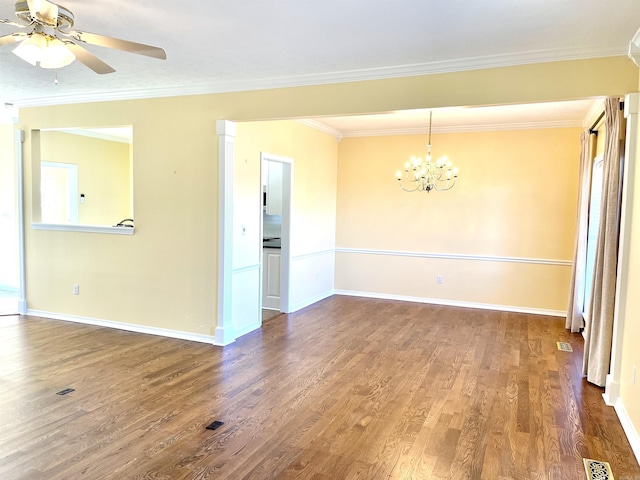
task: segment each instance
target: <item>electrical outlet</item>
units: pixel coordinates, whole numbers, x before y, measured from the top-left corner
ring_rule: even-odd
[[[442,275],[438,275],[437,278],[437,283],[439,284],[443,284],[443,277]]]
[[[75,295],[79,295],[79,285],[75,284],[73,286],[73,294]]]
[[[636,365],[632,366],[632,384],[635,385],[636,381]]]

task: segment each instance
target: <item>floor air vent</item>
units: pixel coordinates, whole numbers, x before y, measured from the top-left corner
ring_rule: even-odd
[[[74,391],[76,390],[72,388],[68,388],[66,389],[65,389],[56,393],[58,395],[65,395]]]
[[[224,424],[224,422],[220,421],[215,421],[206,427],[206,429],[215,430]]]
[[[603,462],[590,459],[583,459],[584,462],[586,475],[588,480],[615,480],[611,470],[610,466],[608,462]]]
[[[573,351],[571,345],[567,342],[557,342],[557,346],[558,350],[562,351],[571,352]]]

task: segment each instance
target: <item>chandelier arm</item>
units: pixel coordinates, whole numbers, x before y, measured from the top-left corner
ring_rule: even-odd
[[[402,184],[399,184],[400,188],[404,191],[409,192],[413,192],[421,189],[419,187],[418,185],[414,188],[413,189],[409,189],[405,188]]]
[[[443,187],[438,186],[435,182],[434,184],[434,188],[438,191],[445,191],[449,190],[454,187],[455,183],[456,183],[456,179],[454,178],[453,180],[449,180],[445,186]]]

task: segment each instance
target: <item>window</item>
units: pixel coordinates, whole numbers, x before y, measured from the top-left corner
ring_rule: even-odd
[[[603,157],[602,154],[595,157],[592,172],[591,187],[591,191],[589,203],[589,215],[587,239],[587,253],[584,285],[585,285],[584,295],[583,316],[586,324],[589,318],[589,310],[591,302],[593,281],[593,275],[595,263],[595,256],[600,218],[600,213],[602,197],[603,171]]]

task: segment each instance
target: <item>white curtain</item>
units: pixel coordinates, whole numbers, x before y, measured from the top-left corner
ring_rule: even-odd
[[[620,100],[616,98],[607,98],[605,102],[605,127],[606,135],[603,159],[603,181],[601,210],[595,259],[592,298],[590,305],[590,317],[585,328],[585,342],[583,364],[583,374],[587,374],[587,380],[599,386],[605,386],[610,367],[618,253],[620,198],[621,183],[620,130]]]
[[[584,302],[586,260],[589,205],[592,167],[591,134],[589,130],[584,130],[581,135],[581,150],[578,207],[574,256],[567,316],[566,321],[566,328],[578,333],[584,326],[582,313]]]

